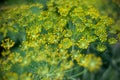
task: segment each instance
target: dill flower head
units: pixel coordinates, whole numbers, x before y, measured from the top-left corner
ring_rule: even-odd
[[[23,58],[22,57],[19,53],[11,53],[9,56],[8,60],[13,64],[20,63],[21,63]]]
[[[59,45],[60,48],[67,49],[73,45],[73,42],[68,38],[64,38]]]
[[[79,40],[77,45],[82,49],[87,49],[90,43],[88,42],[90,41],[85,38],[83,37]]]
[[[102,62],[101,58],[94,55],[95,54],[90,54],[84,55],[86,54],[78,54],[78,56],[75,60],[77,61],[79,65],[87,69],[91,72],[93,72],[99,70],[102,64]]]
[[[3,78],[5,80],[18,80],[18,74],[14,72],[9,72],[7,73],[3,76]]]
[[[97,46],[97,50],[101,52],[103,52],[108,48],[106,46],[102,44],[98,44]]]
[[[111,38],[109,39],[108,40],[109,44],[113,44],[117,43],[117,40],[115,38]]]
[[[4,42],[3,40],[1,46],[6,49],[9,49],[14,46],[15,42],[14,42],[8,38],[9,39],[5,39]]]
[[[30,73],[25,73],[21,74],[19,79],[30,80],[34,80],[32,78],[32,74]]]
[[[84,67],[86,64],[85,59],[85,55],[83,54],[79,54],[77,59],[76,60],[80,66]]]
[[[86,68],[91,72],[93,72],[99,70],[102,64],[102,62],[101,58],[96,56],[93,54],[89,54],[85,56],[85,63],[84,67]]]

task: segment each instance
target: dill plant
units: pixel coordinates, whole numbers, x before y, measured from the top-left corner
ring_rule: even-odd
[[[103,63],[102,61],[102,57],[101,55],[106,53],[109,44],[110,45],[114,44],[118,41],[117,40],[114,36],[109,36],[110,34],[112,35],[116,34],[111,31],[112,27],[111,27],[114,22],[111,17],[101,15],[98,9],[93,6],[89,1],[85,1],[81,2],[81,0],[50,0],[43,4],[38,3],[32,4],[28,4],[8,6],[4,7],[1,11],[0,18],[0,34],[2,35],[1,42],[1,46],[3,49],[2,53],[1,51],[2,56],[0,59],[0,71],[1,71],[0,75],[0,79],[7,80],[23,80],[21,79],[28,80],[55,80],[74,79],[88,72],[93,73],[98,71],[101,67]],[[77,69],[77,73],[75,72]]]

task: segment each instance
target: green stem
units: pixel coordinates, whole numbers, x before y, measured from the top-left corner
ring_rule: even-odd
[[[76,67],[74,68],[73,68],[69,70],[64,71],[64,72],[68,72],[76,69],[80,67]]]
[[[72,53],[74,50],[74,45],[72,45]]]
[[[84,73],[84,69],[83,71],[70,77],[70,79],[81,75]]]
[[[88,70],[84,69],[83,74],[83,80],[87,80],[86,77],[87,79],[86,74],[87,76],[87,71]]]

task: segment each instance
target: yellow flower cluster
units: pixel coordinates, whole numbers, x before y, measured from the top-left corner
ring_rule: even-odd
[[[68,38],[64,38],[59,45],[59,48],[67,49],[71,47],[73,44],[73,42]]]
[[[111,38],[108,40],[109,44],[113,44],[117,43],[117,40],[115,38]]]
[[[105,51],[107,48],[106,46],[102,44],[98,44],[97,46],[97,50],[101,52]]]
[[[20,41],[22,42],[19,45],[16,50],[10,51],[10,48],[14,46],[15,42],[11,41],[13,40],[7,39],[3,40],[1,46],[7,50],[2,52],[3,56],[8,54],[7,59],[8,60],[0,59],[0,65],[2,65],[1,69],[3,71],[7,70],[9,72],[4,74],[2,79],[6,79],[10,76],[11,79],[20,80],[23,78],[26,80],[37,79],[35,78],[42,80],[62,80],[67,75],[64,75],[67,70],[72,68],[74,66],[74,60],[76,60],[79,65],[87,69],[91,72],[93,72],[99,70],[102,64],[102,62],[101,58],[96,56],[93,54],[83,54],[81,53],[82,51],[86,53],[88,48],[91,47],[91,44],[95,43],[98,45],[94,48],[100,52],[104,52],[107,48],[107,46],[103,44],[105,43],[114,44],[118,41],[114,38],[109,38],[107,30],[111,29],[110,25],[113,23],[112,19],[106,16],[102,16],[97,9],[90,5],[85,5],[88,4],[87,1],[83,2],[80,0],[49,0],[46,4],[46,5],[35,3],[37,4],[28,4],[10,8],[3,12],[2,17],[0,20],[2,20],[2,18],[10,24],[6,25],[5,26],[5,22],[0,22],[0,23],[4,25],[0,31],[1,32],[5,34],[10,31],[7,31],[4,27],[9,25],[12,26],[12,29],[15,28],[21,36],[25,36],[25,39]],[[22,29],[25,34],[21,35]],[[2,30],[6,30],[4,33]],[[20,75],[17,75],[21,73],[24,73]],[[12,21],[12,23],[10,22],[8,21]],[[12,69],[15,68],[15,70]],[[15,71],[15,73],[12,72]],[[30,74],[27,73],[30,72]],[[95,0],[90,0],[93,1]],[[9,17],[4,17],[7,16]],[[10,63],[12,64],[7,64]]]
[[[17,80],[21,79],[28,80],[34,80],[31,78],[31,74],[29,72],[28,74],[26,73],[21,74],[20,76],[14,72],[8,72],[8,74],[7,72],[3,78],[5,80]]]
[[[89,54],[85,55],[83,54],[77,53],[72,55],[74,60],[76,60],[80,66],[87,68],[90,72],[93,72],[99,70],[102,64],[102,61],[100,57],[97,57],[93,54]]]
[[[5,39],[4,42],[3,40],[1,46],[4,48],[9,50],[10,48],[14,46],[15,42],[14,42],[8,38],[9,39]]]
[[[83,37],[78,41],[78,46],[83,49],[87,49],[89,45],[89,40],[88,40]]]
[[[37,26],[33,27],[33,26],[29,28],[27,28],[26,32],[28,40],[36,40],[39,36],[41,34],[39,34],[41,30],[42,29]],[[33,29],[34,29],[34,30],[33,31]]]

